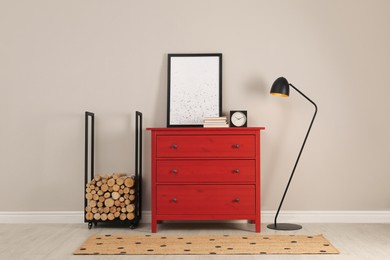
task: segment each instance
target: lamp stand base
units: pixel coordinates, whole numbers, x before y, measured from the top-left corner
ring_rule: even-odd
[[[286,231],[293,230],[297,230],[302,229],[302,227],[301,225],[285,223],[277,223],[275,224],[271,224],[267,225],[267,228],[277,230],[282,230]]]

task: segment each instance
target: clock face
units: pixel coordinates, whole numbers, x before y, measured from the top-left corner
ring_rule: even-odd
[[[247,117],[245,113],[240,111],[237,111],[232,113],[230,118],[231,122],[231,125],[234,126],[239,127],[246,126],[247,121]]]

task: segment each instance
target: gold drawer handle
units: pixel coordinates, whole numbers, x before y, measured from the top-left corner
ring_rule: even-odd
[[[174,174],[177,174],[178,170],[177,172],[177,169],[172,169],[172,171],[170,171]]]
[[[172,144],[171,147],[173,149],[177,149],[178,145],[177,147],[177,144]]]
[[[235,169],[234,172],[236,174],[238,174],[240,172],[239,169]]]
[[[171,201],[175,203],[177,202],[177,199],[176,198],[172,198]]]
[[[239,144],[235,144],[234,143],[233,148],[237,149],[240,148]]]
[[[239,198],[235,198],[234,201],[235,202],[239,202]]]

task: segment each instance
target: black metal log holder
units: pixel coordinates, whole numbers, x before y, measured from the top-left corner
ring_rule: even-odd
[[[136,110],[135,139],[135,174],[134,178],[135,182],[135,212],[134,210],[135,218],[132,220],[122,220],[116,219],[112,221],[103,221],[106,223],[116,221],[114,222],[127,223],[132,230],[137,227],[142,217],[142,113]],[[86,111],[85,114],[85,167],[84,190],[87,183],[94,178],[94,132],[95,114],[91,112]],[[85,189],[84,191],[84,222],[87,223],[88,221],[88,228],[91,229],[93,224],[96,227],[98,222],[104,222],[99,220],[87,220],[85,208],[88,206],[88,202],[85,196]],[[89,127],[89,118],[92,124]],[[88,162],[90,162],[90,168],[88,168]],[[89,149],[91,153],[89,159]]]

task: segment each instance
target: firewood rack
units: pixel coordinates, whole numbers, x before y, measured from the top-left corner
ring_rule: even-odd
[[[107,223],[117,222],[128,225],[132,229],[137,227],[142,217],[142,113],[138,111],[135,112],[135,171],[134,175],[135,187],[135,209],[134,213],[135,215],[134,219],[130,220],[125,220],[115,219],[110,221],[92,220],[87,220],[85,208],[88,206],[88,202],[85,196],[85,188],[89,180],[93,179],[95,175],[94,162],[95,148],[94,137],[95,123],[95,113],[86,111],[85,114],[85,160],[84,193],[84,223],[88,223],[88,229],[91,229],[93,225],[96,227],[98,222],[102,222]],[[90,163],[90,167],[88,167],[88,163]]]

